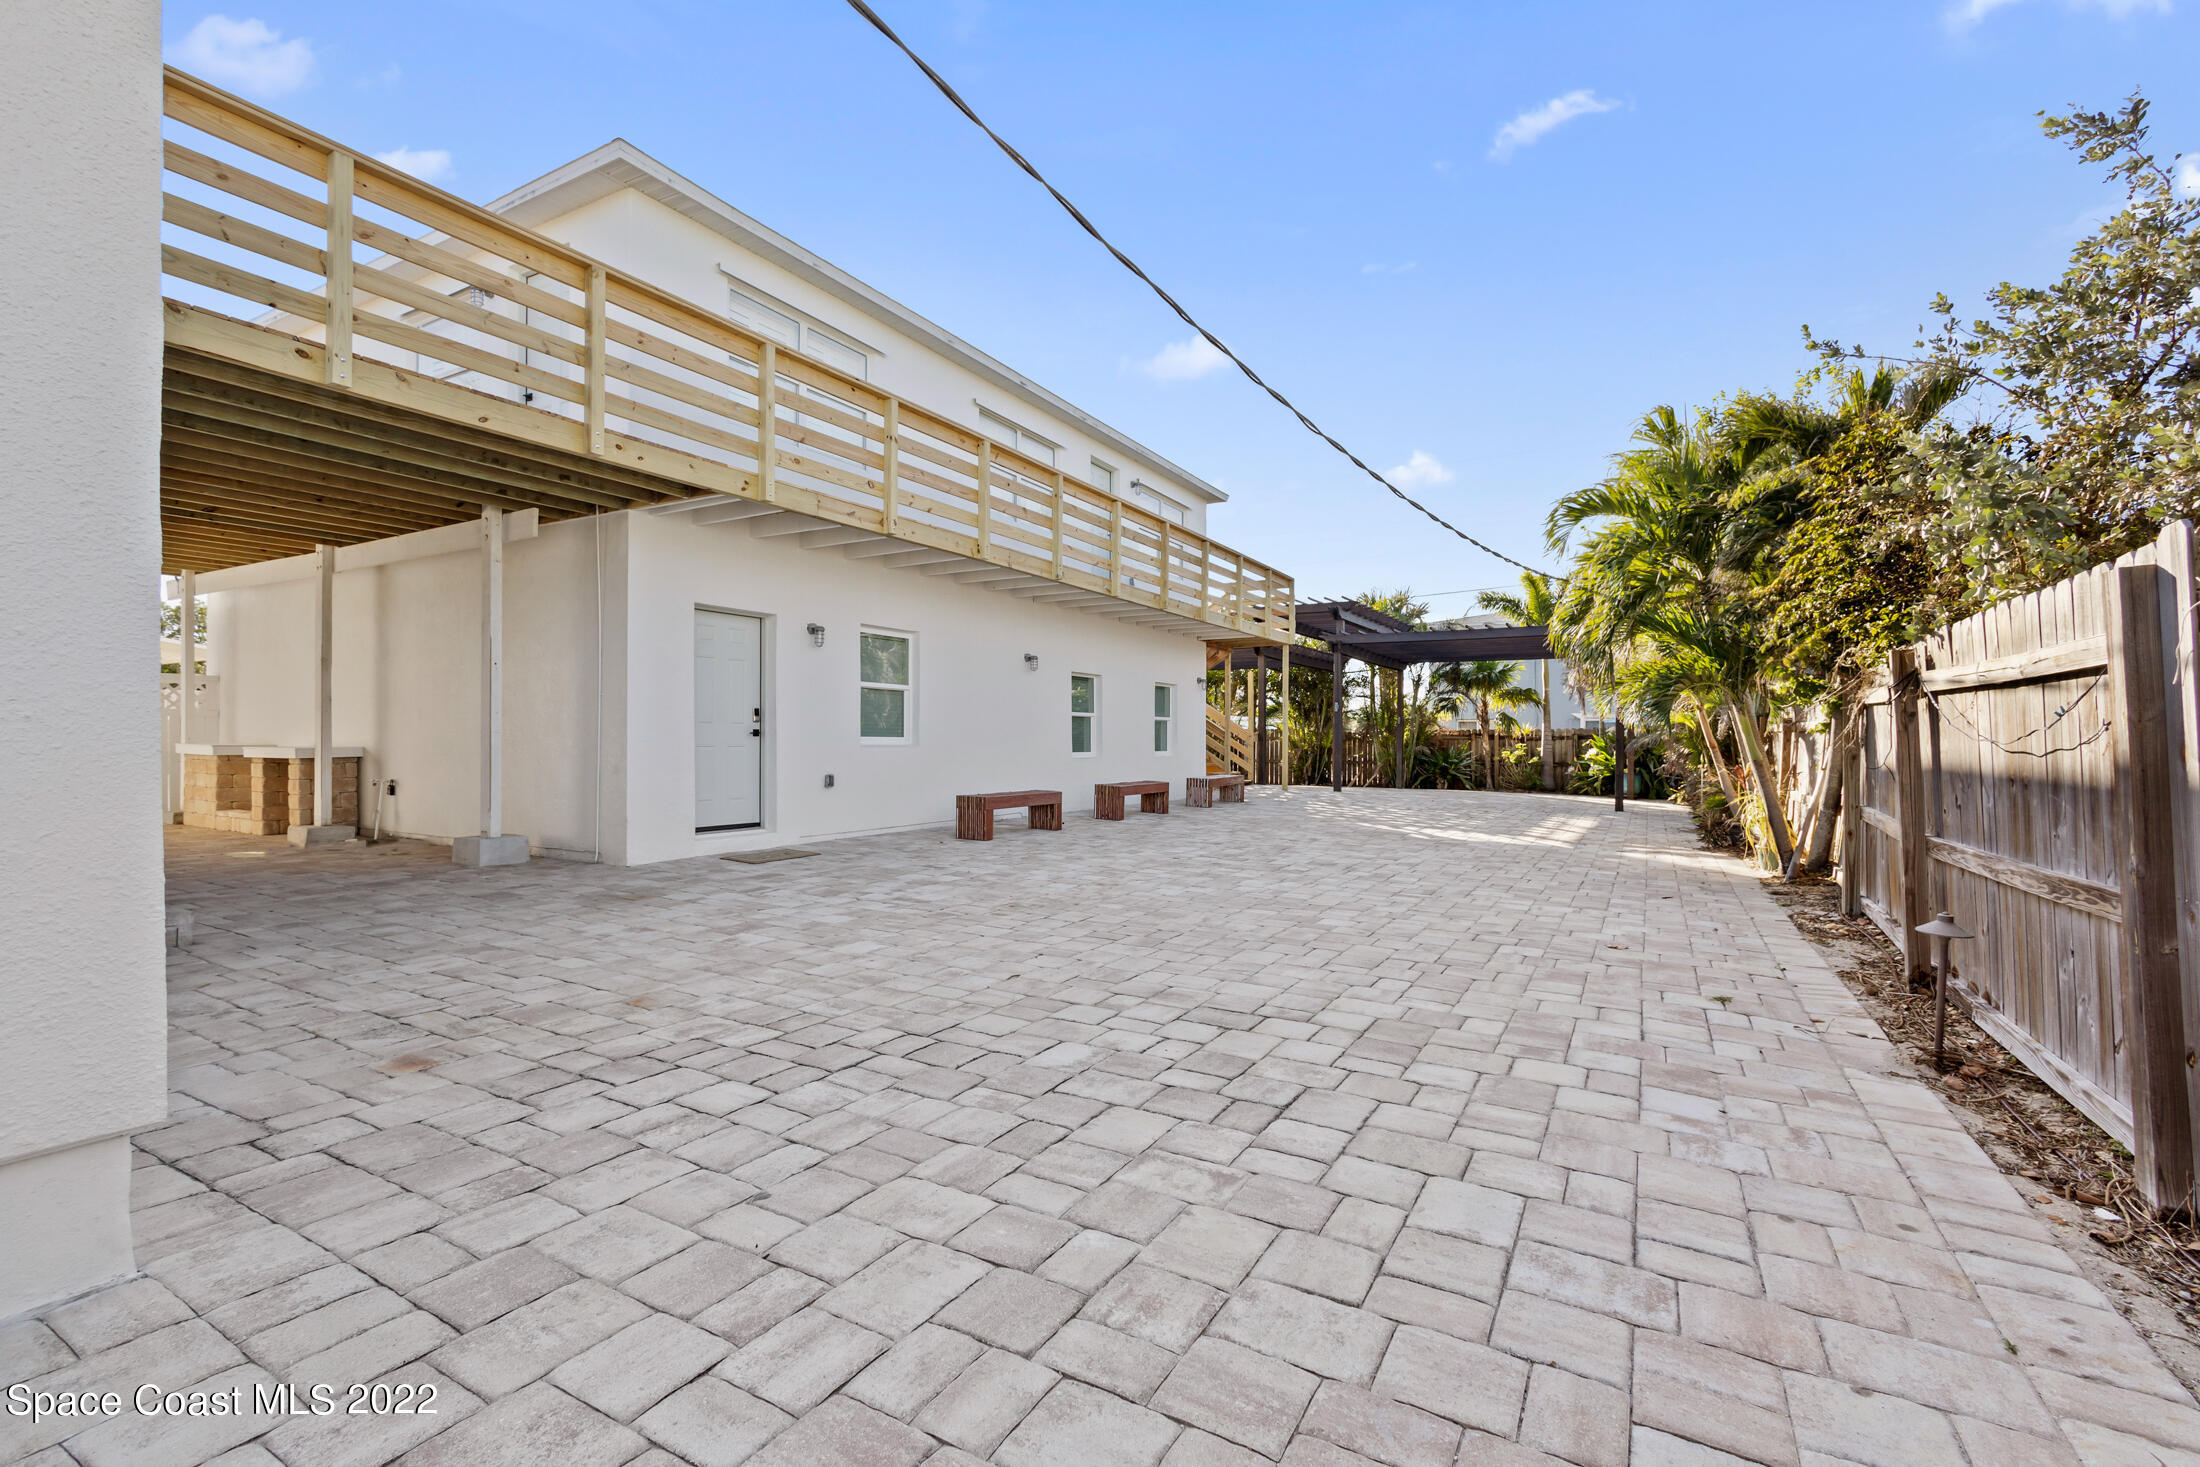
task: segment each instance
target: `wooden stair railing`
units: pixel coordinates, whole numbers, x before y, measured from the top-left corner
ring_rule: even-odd
[[[1255,747],[1252,733],[1213,704],[1207,704],[1207,755],[1208,773],[1239,773],[1249,780],[1255,777]]]

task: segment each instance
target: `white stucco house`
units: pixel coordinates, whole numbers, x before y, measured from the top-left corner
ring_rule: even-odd
[[[358,754],[358,825],[480,849],[473,837],[522,833],[533,855],[636,863],[947,822],[958,792],[1059,788],[1070,810],[1091,809],[1095,782],[1204,774],[1206,648],[1287,626],[1289,583],[1204,537],[1215,487],[746,215],[625,141],[614,141],[485,206],[492,214],[616,271],[602,305],[612,386],[601,429],[745,468],[739,442],[682,413],[766,361],[777,402],[718,416],[771,424],[777,472],[716,493],[549,517],[526,511],[344,545],[329,554],[325,616],[321,551],[194,572],[207,609],[206,669],[219,717],[178,736],[185,750]],[[466,254],[495,274],[458,277],[421,265],[418,251],[359,253],[357,360],[579,423],[590,405],[557,396],[587,373],[588,291],[514,266],[510,246]],[[688,350],[649,355],[620,336],[621,276],[713,313],[731,329],[720,343],[690,321]],[[323,282],[307,302],[277,292],[257,328],[326,343]],[[986,474],[987,525],[973,525],[963,453]],[[889,442],[899,449],[898,519],[883,518]],[[489,647],[487,575],[500,577],[501,645]],[[450,252],[479,239],[449,225],[430,240]],[[326,728],[316,677],[326,635]]]

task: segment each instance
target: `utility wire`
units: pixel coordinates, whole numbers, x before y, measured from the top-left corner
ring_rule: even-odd
[[[1082,229],[1147,286],[1181,319],[1310,431],[1403,502],[1470,545],[1522,571],[1536,570],[1459,529],[1403,491],[1319,426],[1195,318],[1183,306],[1111,241],[1016,149],[984,122],[956,90],[902,39],[865,0],[847,0],[853,8],[914,63],[969,121],[985,133],[1019,168],[1040,184]]]

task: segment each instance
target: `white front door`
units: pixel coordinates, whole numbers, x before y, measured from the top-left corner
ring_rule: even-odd
[[[696,828],[700,831],[760,825],[763,725],[760,618],[697,608],[695,615]]]

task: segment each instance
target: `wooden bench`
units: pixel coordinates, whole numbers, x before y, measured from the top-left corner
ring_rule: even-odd
[[[1234,773],[1221,773],[1187,778],[1186,805],[1192,808],[1210,808],[1218,801],[1244,803],[1246,780],[1245,775]]]
[[[994,811],[1001,809],[1027,809],[1030,830],[1059,830],[1063,829],[1063,795],[1060,791],[1027,790],[957,796],[957,836],[961,839],[988,841],[994,838]]]
[[[1164,814],[1169,812],[1169,784],[1165,779],[1095,784],[1095,815],[1097,819],[1120,820],[1126,818],[1126,797],[1139,796],[1141,812]]]

